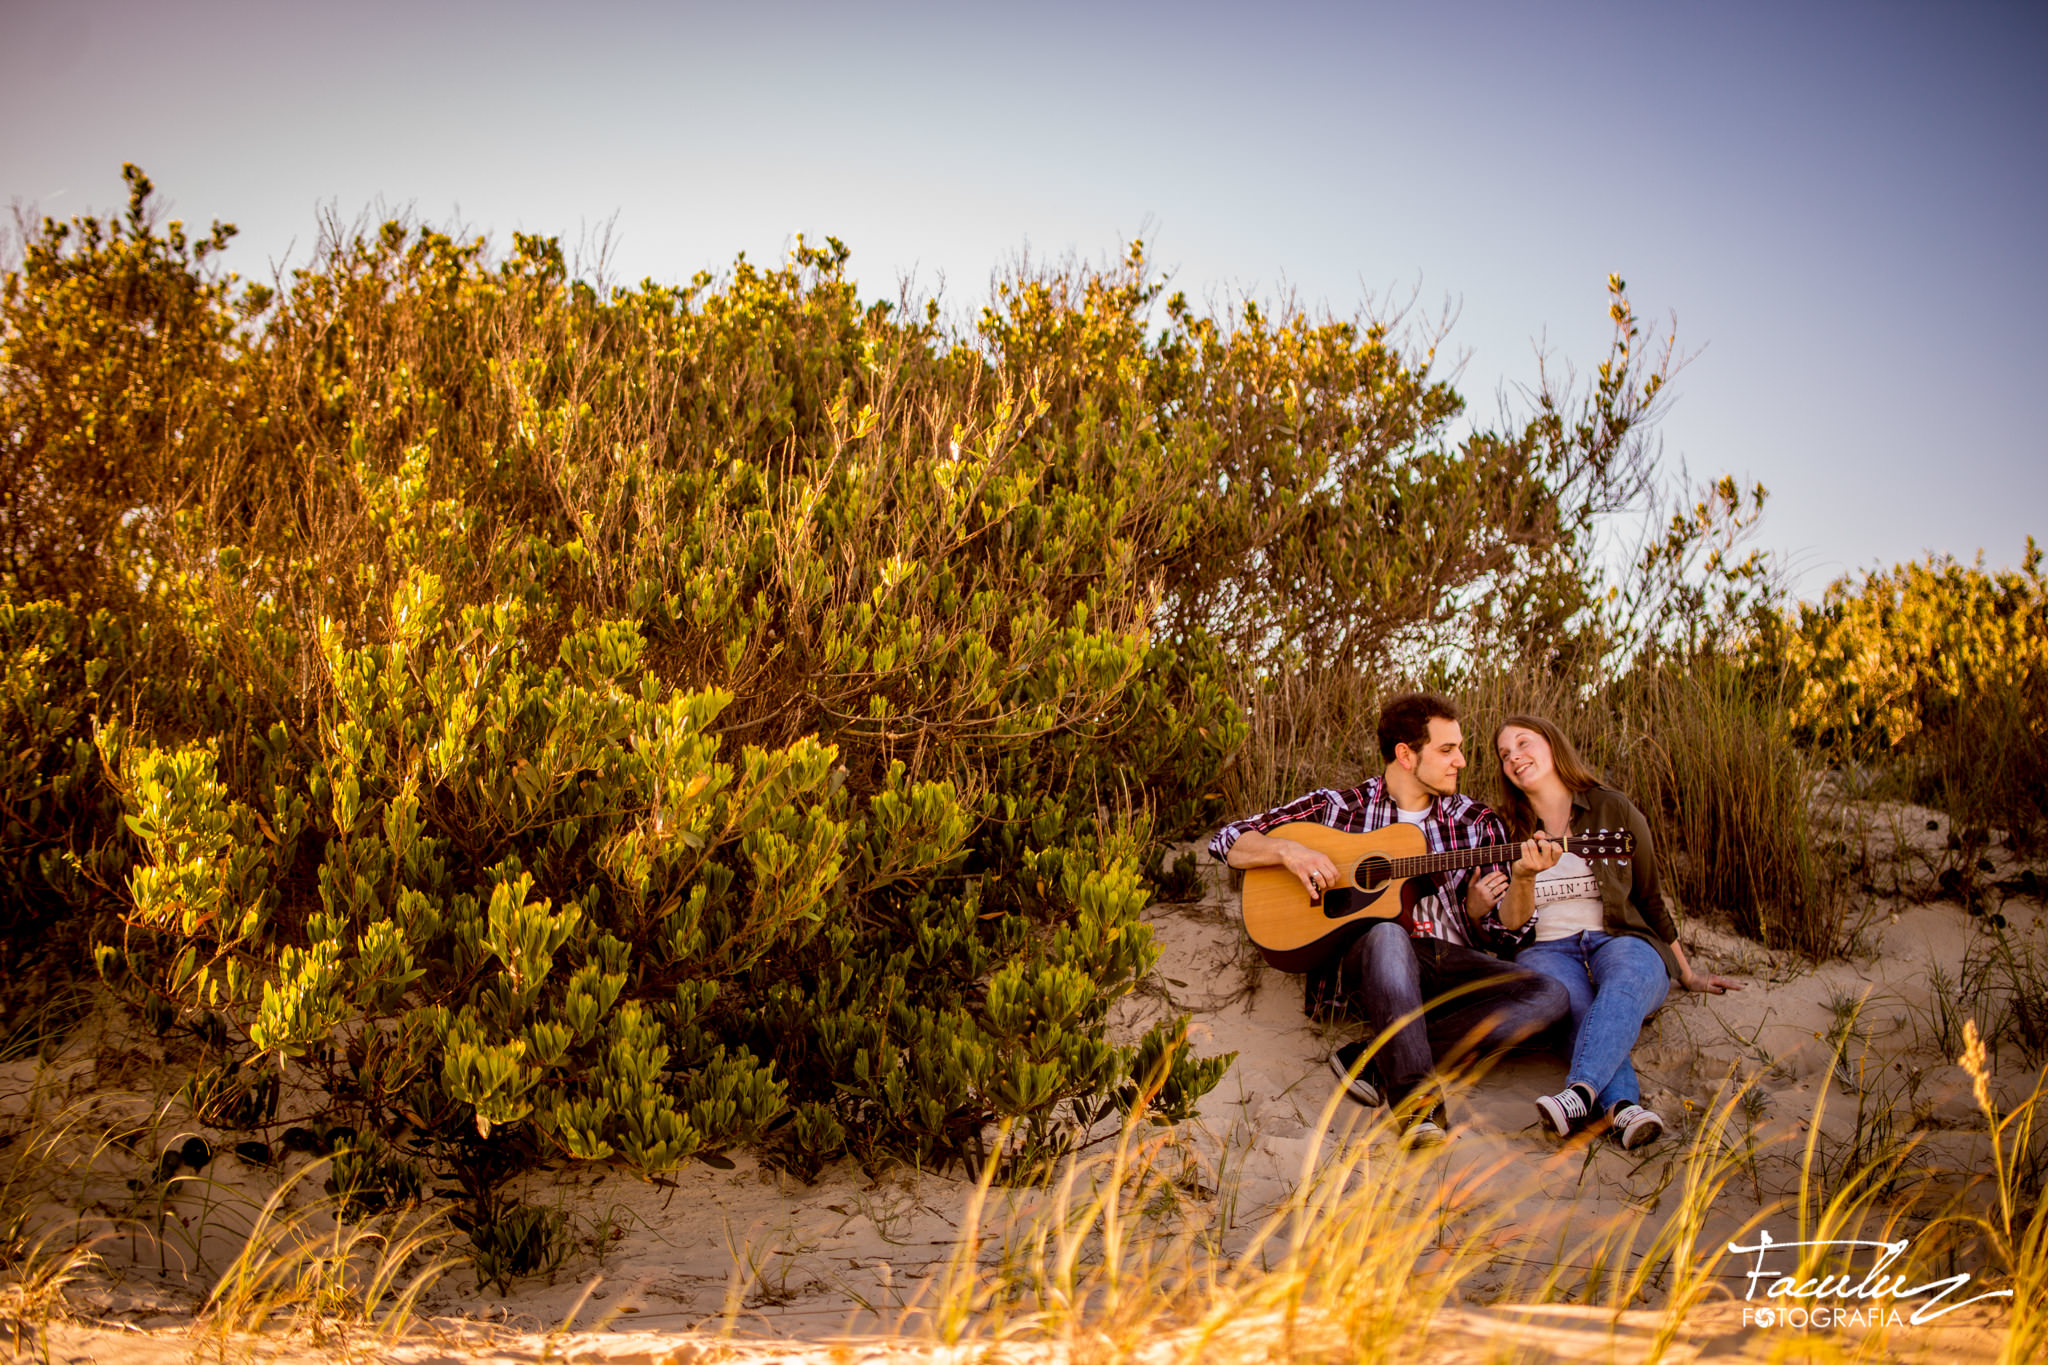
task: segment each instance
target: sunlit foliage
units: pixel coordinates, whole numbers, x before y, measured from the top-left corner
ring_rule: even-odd
[[[273,291],[219,273],[220,225],[200,244],[153,226],[147,180],[132,170],[130,212],[114,226],[45,223],[6,285],[0,402],[13,740],[7,856],[78,914],[100,917],[98,967],[162,1029],[190,1032],[214,1057],[192,1094],[210,1122],[272,1122],[282,1076],[308,1082],[360,1131],[446,1158],[479,1189],[535,1156],[621,1161],[649,1173],[731,1144],[760,1142],[801,1170],[842,1151],[946,1162],[973,1153],[996,1118],[1043,1151],[1125,1106],[1184,1116],[1221,1074],[1169,1025],[1128,1046],[1107,1039],[1107,1011],[1151,966],[1146,853],[1222,814],[1228,763],[1290,669],[1376,677],[1456,643],[1570,670],[1607,648],[1589,561],[1595,520],[1648,486],[1643,431],[1667,380],[1613,280],[1614,350],[1584,393],[1540,391],[1525,421],[1461,431],[1463,400],[1384,325],[1242,308],[1216,318],[1160,291],[1138,246],[1109,267],[1012,275],[969,328],[944,325],[940,306],[862,300],[839,242],[799,243],[784,264],[627,288],[573,276],[555,240],[516,235],[508,255],[403,222],[332,235]]]

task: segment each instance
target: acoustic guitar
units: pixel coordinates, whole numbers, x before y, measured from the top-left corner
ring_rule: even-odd
[[[1295,840],[1330,857],[1339,871],[1336,885],[1324,888],[1320,900],[1312,900],[1299,878],[1282,866],[1258,867],[1245,871],[1240,901],[1246,931],[1272,966],[1291,973],[1311,970],[1329,954],[1347,929],[1364,921],[1408,919],[1418,898],[1428,892],[1427,877],[1451,870],[1512,863],[1521,854],[1519,842],[1431,853],[1420,827],[1399,823],[1366,833],[1346,833],[1314,822],[1293,822],[1264,831],[1270,837]],[[1602,830],[1564,835],[1557,841],[1586,860],[1626,861],[1633,855],[1633,836],[1626,830]]]

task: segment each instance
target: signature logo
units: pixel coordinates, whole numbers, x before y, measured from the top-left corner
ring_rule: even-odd
[[[1907,1275],[1890,1270],[1910,1246],[1910,1239],[1883,1241],[1849,1239],[1780,1242],[1761,1229],[1754,1245],[1727,1244],[1731,1255],[1756,1257],[1746,1276],[1749,1283],[1745,1301],[1755,1300],[1761,1286],[1766,1305],[1744,1311],[1744,1322],[1767,1328],[1781,1323],[1795,1327],[1881,1326],[1902,1321],[1918,1326],[1967,1305],[1994,1298],[2012,1298],[2012,1289],[1990,1290],[1953,1302],[1943,1302],[1972,1282],[1970,1273],[1957,1273],[1909,1286]],[[1801,1262],[1825,1259],[1830,1251],[1842,1252],[1842,1271],[1799,1278]],[[1871,1253],[1871,1262],[1858,1277],[1852,1262],[1862,1250]],[[1787,1260],[1773,1263],[1774,1253],[1791,1253]],[[1911,1303],[1910,1317],[1900,1318],[1901,1306]]]

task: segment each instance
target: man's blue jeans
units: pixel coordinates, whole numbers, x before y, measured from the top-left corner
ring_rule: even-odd
[[[1514,961],[1561,984],[1569,994],[1574,1033],[1567,1083],[1584,1084],[1596,1094],[1596,1108],[1603,1112],[1617,1103],[1640,1101],[1640,1087],[1629,1056],[1645,1019],[1666,1000],[1670,981],[1662,957],[1650,943],[1638,937],[1586,931],[1560,939],[1537,943],[1521,950]]]
[[[1430,937],[1412,937],[1401,924],[1389,921],[1374,925],[1350,947],[1341,962],[1339,977],[1342,988],[1352,993],[1377,1031],[1384,1031],[1409,1015],[1374,1059],[1390,1103],[1397,1106],[1430,1078],[1436,1064],[1452,1065],[1526,1040],[1566,1015],[1570,1002],[1562,987],[1518,964],[1510,964],[1483,952]],[[1459,987],[1471,989],[1446,1001],[1437,998]]]

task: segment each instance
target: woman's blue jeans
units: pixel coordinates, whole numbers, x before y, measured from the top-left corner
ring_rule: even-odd
[[[1665,1000],[1670,982],[1661,956],[1651,944],[1638,937],[1587,930],[1561,939],[1535,943],[1519,951],[1514,962],[1559,982],[1569,994],[1574,1036],[1566,1083],[1584,1084],[1596,1094],[1596,1108],[1602,1112],[1621,1102],[1640,1102],[1640,1088],[1629,1056],[1645,1019]]]

